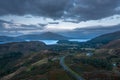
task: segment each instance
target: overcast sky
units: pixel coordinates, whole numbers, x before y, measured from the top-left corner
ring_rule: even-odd
[[[36,33],[49,31],[54,32],[65,32],[82,30],[88,28],[95,28],[95,30],[102,28],[103,30],[107,28],[114,29],[113,27],[118,28],[120,29],[120,0],[0,0],[0,34],[3,35],[15,35]]]

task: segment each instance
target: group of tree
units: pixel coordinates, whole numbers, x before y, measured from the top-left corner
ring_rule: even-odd
[[[81,63],[91,65],[97,68],[101,68],[107,70],[112,70],[113,67],[111,62],[106,59],[98,58],[82,58],[78,59],[74,59],[74,62],[79,63]]]

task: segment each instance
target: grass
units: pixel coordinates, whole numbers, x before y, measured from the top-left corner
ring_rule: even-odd
[[[35,66],[40,66],[40,65],[48,63],[48,59],[46,58],[43,59],[38,61],[30,65],[26,71],[28,71],[28,72],[32,70]]]
[[[43,59],[38,61],[32,64],[32,66],[39,66],[48,62],[48,59],[46,58]]]
[[[50,71],[49,74],[49,79],[52,80],[74,80],[72,79],[67,75],[65,71],[58,69],[56,70]]]

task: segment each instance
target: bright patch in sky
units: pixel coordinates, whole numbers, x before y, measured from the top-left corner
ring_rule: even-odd
[[[15,23],[14,27],[17,26],[15,27],[22,25],[20,24],[31,25],[46,24],[48,25],[44,26],[42,27],[44,27],[43,31],[56,31],[54,32],[65,30],[73,30],[77,28],[80,28],[93,27],[99,26],[108,27],[120,24],[120,15],[115,15],[101,19],[97,20],[96,20],[80,21],[79,23],[75,23],[73,19],[73,21],[72,23],[72,19],[67,21],[68,20],[64,21],[63,19],[56,20],[50,19],[52,18],[48,18],[33,16],[29,15],[25,16],[16,16],[11,15],[7,16],[4,16],[0,17],[1,20],[9,21],[13,23],[14,25]],[[5,23],[3,24],[5,28],[10,28],[14,26],[12,24],[12,26],[8,24]],[[35,29],[31,31],[33,31],[33,32],[38,30],[37,26],[35,31]],[[56,22],[58,22],[58,24],[54,24]],[[52,24],[50,24],[51,22]]]

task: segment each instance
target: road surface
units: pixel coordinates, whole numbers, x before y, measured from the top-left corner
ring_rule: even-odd
[[[77,80],[86,80],[83,78],[71,69],[65,64],[65,59],[64,61],[65,57],[66,57],[68,56],[64,56],[60,58],[60,64],[63,68],[63,69],[72,75],[72,77],[73,77]]]

